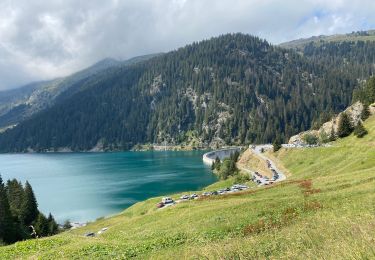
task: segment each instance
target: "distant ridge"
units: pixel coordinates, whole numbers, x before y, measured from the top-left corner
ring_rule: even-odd
[[[282,43],[278,46],[281,46],[279,47],[300,49],[310,43],[320,44],[324,42],[333,42],[356,41],[375,41],[375,30],[369,30],[367,31],[359,31],[345,34],[325,35],[314,36],[307,38],[303,38],[290,41]]]

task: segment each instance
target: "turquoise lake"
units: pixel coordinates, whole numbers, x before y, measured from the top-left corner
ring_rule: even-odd
[[[106,216],[118,213],[135,203],[151,197],[185,191],[197,190],[216,181],[216,177],[211,172],[209,168],[203,164],[202,159],[203,151],[181,152],[162,151],[158,152],[130,152],[108,153],[74,153],[28,154],[0,154],[0,173],[5,181],[11,178],[16,178],[24,183],[27,179],[31,183],[37,198],[40,210],[45,214],[52,213],[59,222],[67,220],[82,222],[94,220],[99,217]]]

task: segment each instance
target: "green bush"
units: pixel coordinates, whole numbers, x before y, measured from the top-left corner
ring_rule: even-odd
[[[354,131],[354,135],[358,137],[359,138],[361,138],[368,134],[368,132],[364,127],[360,121],[356,127],[355,127]]]
[[[305,134],[302,139],[303,139],[303,141],[310,145],[314,145],[318,144],[318,137],[312,134]]]

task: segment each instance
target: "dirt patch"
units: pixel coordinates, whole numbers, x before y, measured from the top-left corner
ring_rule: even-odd
[[[321,191],[321,189],[308,189],[310,190],[306,190],[303,192],[305,196],[308,196],[316,193],[320,193]]]
[[[299,183],[299,187],[303,189],[308,190],[312,188],[312,180],[304,180]]]
[[[243,229],[244,235],[248,235],[261,233],[262,232],[266,230],[267,230],[267,226],[265,221],[263,220],[259,220],[257,223],[251,224],[247,226]]]
[[[320,202],[316,201],[307,201],[309,202],[305,202],[304,206],[304,210],[307,211],[315,211],[323,208],[323,206]]]

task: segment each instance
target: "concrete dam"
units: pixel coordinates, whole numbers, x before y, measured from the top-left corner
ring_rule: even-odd
[[[211,166],[215,160],[217,156],[220,160],[226,159],[224,158],[229,158],[231,154],[235,153],[237,151],[241,151],[241,147],[230,147],[232,148],[227,148],[219,150],[208,152],[203,155],[203,162],[206,164]]]

